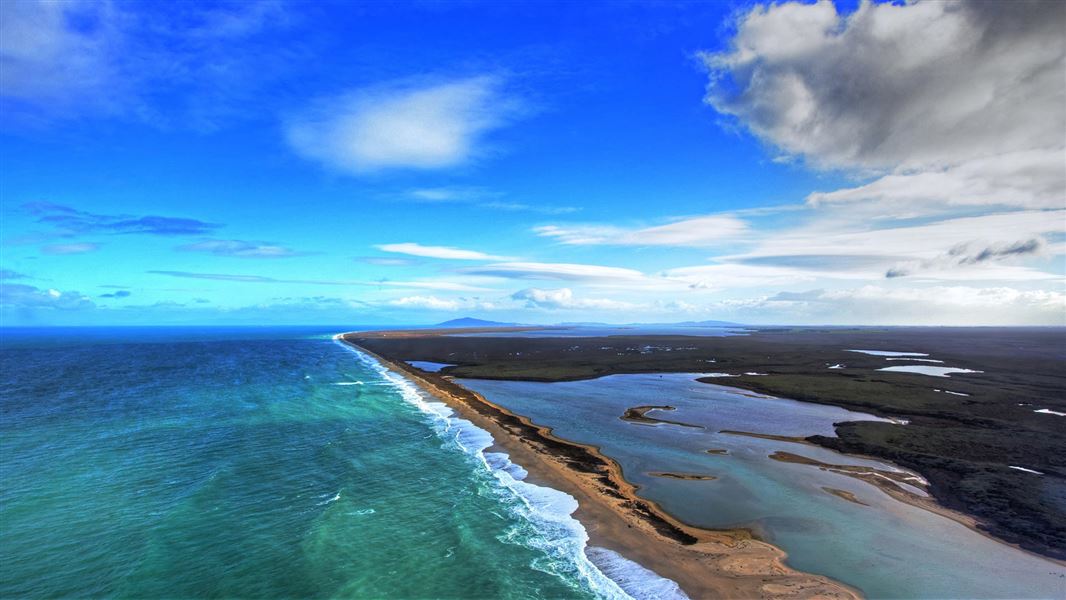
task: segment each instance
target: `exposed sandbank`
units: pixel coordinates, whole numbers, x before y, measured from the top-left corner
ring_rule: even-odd
[[[402,362],[392,361],[368,351],[342,336],[343,340],[401,374],[495,437],[495,449],[508,453],[512,461],[530,472],[530,480],[568,493],[577,499],[579,507],[574,515],[585,527],[593,545],[606,547],[675,582],[692,598],[860,598],[858,591],[826,577],[797,571],[784,564],[786,554],[778,548],[754,538],[749,530],[710,530],[693,527],[669,515],[653,502],[636,496],[636,487],[624,478],[620,466],[595,448],[555,437],[550,428],[539,426],[440,375],[423,372]]]

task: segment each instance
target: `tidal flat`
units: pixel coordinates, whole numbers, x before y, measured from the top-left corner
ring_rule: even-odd
[[[570,440],[597,447],[620,464],[625,478],[639,486],[638,492],[684,522],[705,529],[747,528],[789,553],[788,564],[802,571],[825,575],[854,587],[871,597],[1051,597],[1062,587],[1062,566],[991,539],[942,516],[900,502],[850,473],[885,473],[922,495],[922,479],[885,462],[844,455],[824,448],[788,440],[816,434],[833,436],[834,423],[849,421],[885,422],[879,417],[835,407],[752,394],[735,388],[698,382],[699,374],[631,374],[557,383],[461,379],[456,382]],[[649,422],[622,418],[637,403],[669,404],[670,420]],[[707,455],[709,446],[728,450],[727,456]]]
[[[878,421],[839,422],[829,434],[809,435],[806,440],[827,448],[884,459],[922,474],[930,483],[929,493],[942,505],[974,517],[982,530],[1007,542],[1059,560],[1066,558],[1066,435],[1060,418],[1034,412],[1034,408],[1066,412],[1066,376],[1061,367],[1066,358],[1063,328],[764,328],[726,337],[659,335],[620,335],[596,337],[446,337],[428,331],[349,336],[355,342],[389,358],[453,363],[442,375],[474,379],[554,382],[593,379],[613,374],[664,373],[708,373],[707,381],[768,395],[845,408],[908,423],[904,426]],[[885,356],[854,352],[850,348],[891,354],[907,351],[978,372],[951,378],[951,395],[933,388],[927,375],[878,371],[889,364]],[[648,399],[635,405],[673,405],[673,401]],[[731,376],[714,378],[712,372]]]

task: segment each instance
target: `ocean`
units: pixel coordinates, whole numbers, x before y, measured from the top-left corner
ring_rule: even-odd
[[[536,598],[608,598],[681,596],[675,585],[603,548],[585,554],[586,532],[570,515],[577,503],[566,494],[523,482],[524,471],[502,454],[485,451],[492,439],[366,356],[332,339],[341,329],[116,328],[4,330],[0,366],[0,597],[103,596],[137,598],[213,597]]]

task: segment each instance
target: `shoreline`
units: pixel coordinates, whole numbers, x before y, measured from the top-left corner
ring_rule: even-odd
[[[624,478],[620,466],[593,446],[575,443],[554,435],[550,428],[536,425],[526,417],[518,415],[457,384],[446,376],[423,372],[403,362],[390,360],[347,340],[343,334],[337,338],[378,361],[450,407],[461,416],[492,435],[495,444],[487,450],[506,452],[514,463],[529,471],[528,481],[567,493],[577,499],[579,507],[572,515],[585,527],[590,545],[607,548],[675,583],[690,597],[752,598],[757,597],[808,598],[860,598],[860,592],[828,577],[800,572],[785,565],[786,552],[754,537],[750,529],[710,530],[690,526],[671,516],[654,503],[636,495],[637,488]]]

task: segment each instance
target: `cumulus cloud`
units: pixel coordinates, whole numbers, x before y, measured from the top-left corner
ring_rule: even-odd
[[[477,76],[449,81],[400,81],[352,91],[337,97],[323,99],[288,124],[286,135],[291,145],[302,156],[336,169],[358,174],[392,168],[435,169],[460,165],[486,153],[482,143],[486,134],[507,124],[521,113],[521,102],[505,92],[502,80],[494,76]]]
[[[609,299],[595,298],[585,298],[581,299],[575,298],[572,290],[568,288],[551,289],[528,288],[514,293],[511,298],[515,300],[523,301],[528,308],[558,309],[578,309],[619,310],[633,309],[638,306],[632,303]]]
[[[748,230],[748,223],[732,215],[717,214],[689,218],[658,226],[632,229],[598,225],[551,225],[535,227],[534,231],[537,235],[556,239],[565,244],[578,245],[677,246],[705,246],[719,244],[726,240],[735,239]]]
[[[742,17],[729,51],[700,54],[711,75],[705,100],[721,113],[734,116],[759,137],[790,155],[800,155],[817,165],[866,169],[923,168],[961,163],[970,159],[1041,148],[1063,148],[1062,130],[1066,129],[1066,77],[1064,73],[1066,4],[1039,0],[1008,2],[959,1],[896,3],[863,2],[851,15],[840,15],[830,0],[810,4],[784,3],[756,7]]]
[[[268,242],[237,240],[206,239],[197,242],[180,246],[176,249],[183,251],[208,253],[218,256],[225,256],[245,258],[283,258],[303,255],[307,253],[298,252],[280,245]]]
[[[467,274],[517,279],[552,280],[595,282],[600,281],[631,282],[645,279],[644,274],[636,270],[624,268],[582,264],[522,262],[503,262],[477,267],[466,268],[461,271]]]
[[[427,258],[458,260],[508,260],[508,257],[498,256],[477,251],[441,246],[426,246],[416,243],[395,243],[378,245],[375,247],[383,251]]]

